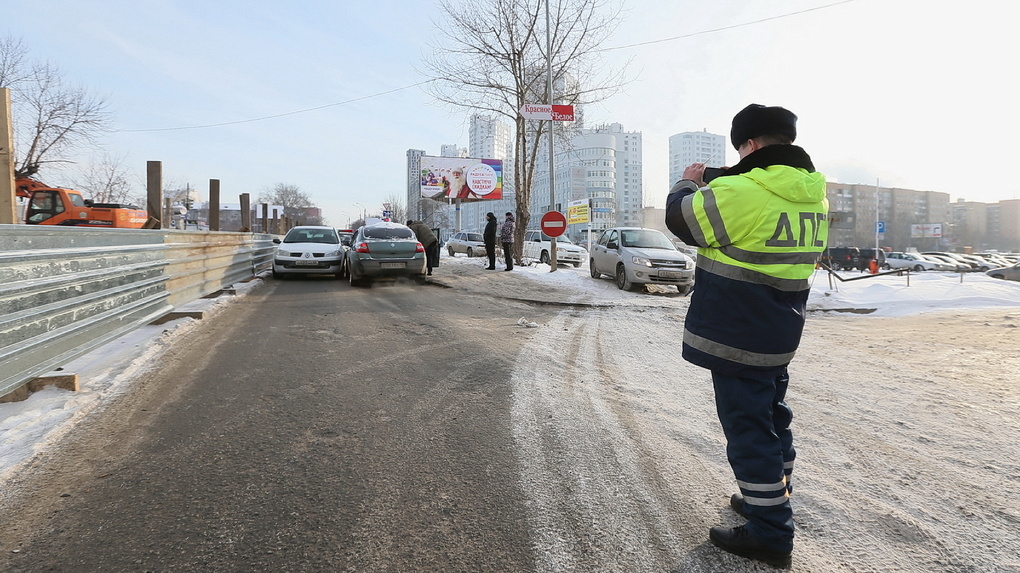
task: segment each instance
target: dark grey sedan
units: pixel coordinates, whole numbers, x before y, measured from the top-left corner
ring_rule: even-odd
[[[382,222],[365,226],[357,230],[345,259],[345,271],[352,285],[367,284],[377,278],[411,278],[423,281],[426,271],[425,249],[415,236],[414,232],[407,226],[391,222]]]

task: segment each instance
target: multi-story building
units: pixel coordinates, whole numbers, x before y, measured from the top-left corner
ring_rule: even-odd
[[[876,245],[900,251],[915,248],[919,250],[937,250],[953,248],[947,230],[951,222],[949,206],[950,198],[949,193],[880,187],[870,185],[829,182],[827,187],[830,215],[829,246],[850,246],[867,247]],[[876,237],[879,222],[884,225],[884,232]],[[941,229],[941,232],[931,233],[932,228]]]
[[[585,240],[588,227],[595,231],[619,225],[641,226],[643,221],[643,195],[642,132],[627,132],[619,122],[590,128],[583,128],[557,151],[554,162],[555,176],[555,205],[550,207],[549,171],[548,164],[540,160],[536,166],[530,205],[533,227],[537,227],[537,219],[551,208],[564,213],[569,203],[581,200],[590,200],[590,224],[569,225],[567,233],[573,240]],[[538,157],[547,156],[544,142]]]
[[[704,163],[712,167],[726,166],[727,136],[712,134],[705,130],[701,132],[684,132],[673,135],[669,139],[669,177],[668,181],[671,186],[681,179],[685,168],[694,163]]]
[[[406,154],[407,156],[407,190],[406,201],[408,217],[414,219],[424,219],[422,211],[421,180],[422,176],[421,171],[421,157],[428,154],[423,150],[409,149]]]
[[[1004,252],[1020,252],[1020,199],[998,201],[995,219],[997,226],[995,230],[996,242],[995,249]]]
[[[951,205],[952,222],[948,232],[955,246],[962,251],[970,249],[976,252],[994,251],[1009,252],[1020,252],[1020,200],[1004,200],[993,204],[978,202],[970,202],[961,199]]]
[[[461,205],[461,230],[482,232],[485,224],[485,214],[490,211],[496,214],[498,220],[503,221],[503,212],[516,212],[516,202],[512,184],[514,148],[514,126],[506,121],[494,116],[482,114],[473,114],[470,119],[468,157],[482,159],[498,159],[503,161],[503,185],[502,199],[470,202]]]

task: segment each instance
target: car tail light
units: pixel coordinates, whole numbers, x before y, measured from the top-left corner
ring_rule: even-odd
[[[361,242],[355,247],[355,251],[359,253],[369,253],[369,246],[367,242]]]
[[[425,249],[423,245],[419,242],[416,246],[416,253],[424,253],[425,251]]]

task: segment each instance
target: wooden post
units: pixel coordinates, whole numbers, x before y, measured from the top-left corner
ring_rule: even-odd
[[[208,211],[209,223],[209,231],[220,231],[220,181],[217,179],[210,179],[209,186],[209,207]]]
[[[244,193],[239,196],[240,202],[241,228],[241,232],[252,232],[251,208],[250,199],[250,194]]]
[[[0,141],[0,224],[12,224],[17,222],[17,207],[15,194],[14,165],[16,160],[13,154],[13,131],[10,90],[9,88],[0,88]]]
[[[261,223],[260,232],[268,234],[271,232],[268,226],[268,222],[269,218],[268,216],[269,208],[268,204],[261,204],[262,209],[261,216]]]
[[[162,179],[162,165],[160,161],[147,161],[147,209],[150,220],[154,219],[160,222],[159,228],[167,228],[167,221],[163,214]]]

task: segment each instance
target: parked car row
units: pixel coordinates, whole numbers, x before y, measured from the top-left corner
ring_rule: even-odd
[[[367,283],[376,278],[423,278],[426,272],[425,250],[408,226],[390,222],[381,222],[363,226],[351,235],[327,226],[295,226],[281,239],[273,239],[278,246],[274,255],[272,273],[275,278],[284,278],[289,276],[332,275],[337,279],[348,278],[352,285]]]
[[[883,249],[851,247],[828,247],[821,256],[819,261],[835,271],[848,270],[867,270],[874,259],[880,268],[886,268],[886,254]]]
[[[881,249],[838,246],[826,248],[819,261],[833,270],[867,270],[874,260],[881,269],[909,269],[916,272],[928,270],[965,272],[974,271],[986,271],[1012,265],[1016,262],[994,254],[977,255],[939,251],[915,252],[886,252]]]

